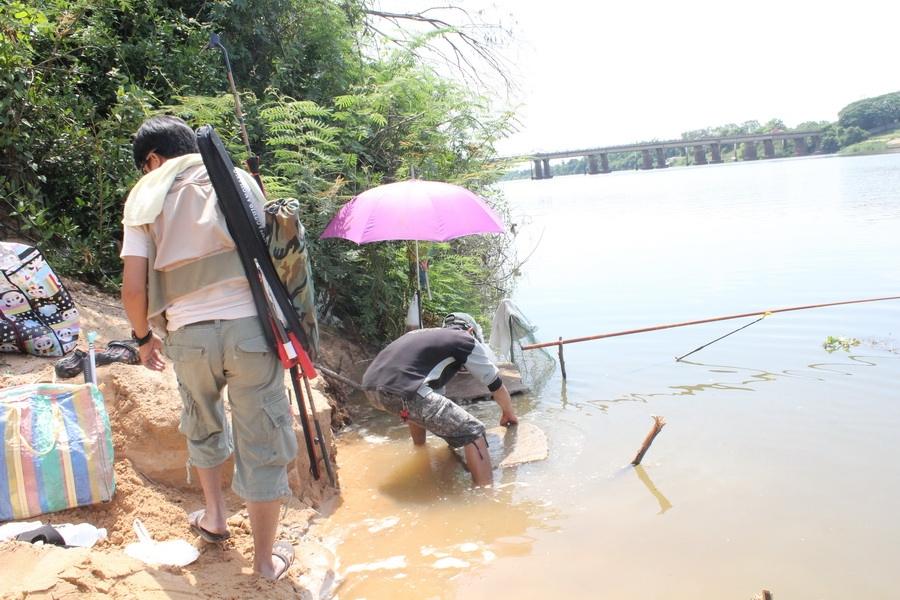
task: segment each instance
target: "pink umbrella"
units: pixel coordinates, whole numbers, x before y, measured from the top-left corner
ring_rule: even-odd
[[[417,299],[419,306],[419,323],[421,327],[421,302],[419,298],[419,268],[418,241],[445,241],[472,234],[483,233],[500,233],[505,230],[502,221],[483,199],[465,188],[442,182],[413,179],[372,188],[358,195],[341,208],[319,238],[345,238],[358,244],[391,240],[415,240]]]
[[[476,233],[499,233],[505,231],[502,222],[493,210],[477,195],[462,187],[446,183],[413,179],[379,186],[361,193],[341,208],[323,232],[321,238],[344,238],[360,244],[388,240],[444,241]]]

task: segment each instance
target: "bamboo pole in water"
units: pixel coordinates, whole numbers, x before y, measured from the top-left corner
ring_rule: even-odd
[[[660,330],[734,319],[765,315],[777,313],[843,305],[900,299],[899,295],[889,297],[883,297],[815,304],[765,310],[751,312],[669,324],[657,325],[649,327],[559,340],[526,345],[522,346],[522,350],[529,350],[553,346],[575,343]]]

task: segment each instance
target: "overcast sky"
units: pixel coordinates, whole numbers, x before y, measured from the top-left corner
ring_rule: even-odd
[[[900,2],[893,0],[811,1],[797,0],[729,2],[720,0],[594,0],[457,0],[468,8],[486,7],[514,29],[514,38],[504,51],[513,64],[521,89],[517,99],[522,130],[498,147],[502,154],[568,149],[676,137],[683,131],[731,122],[782,118],[789,127],[808,120],[835,120],[841,107],[855,100],[900,89]],[[407,1],[420,8],[436,3]],[[384,9],[393,2],[382,0]]]

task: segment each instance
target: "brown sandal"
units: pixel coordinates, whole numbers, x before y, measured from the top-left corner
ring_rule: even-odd
[[[272,553],[273,557],[277,557],[283,561],[284,565],[281,569],[276,569],[274,578],[270,579],[273,581],[277,581],[283,578],[291,566],[294,560],[295,553],[293,545],[286,541],[278,541],[273,546]]]
[[[214,533],[202,527],[200,523],[205,513],[205,509],[201,509],[188,515],[188,521],[192,532],[208,543],[221,543],[230,538],[230,534],[227,530],[223,533]]]

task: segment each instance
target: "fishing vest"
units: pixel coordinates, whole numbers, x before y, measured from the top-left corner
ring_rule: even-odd
[[[232,280],[246,277],[243,267],[235,250],[229,251],[198,259],[170,270],[158,271],[152,268],[156,255],[156,246],[151,237],[148,262],[152,266],[148,270],[147,289],[148,309],[147,314],[149,322],[161,331],[166,331],[165,310],[177,300],[191,293]]]
[[[181,180],[176,179],[168,193],[166,201],[153,223],[148,223],[142,226],[149,239],[147,285],[148,319],[154,327],[166,330],[165,311],[176,301],[192,293],[238,279],[246,279],[246,275],[230,234],[222,216],[215,208],[216,202],[213,189],[202,166],[185,171]],[[161,258],[164,267],[157,269],[161,248],[166,255]],[[193,239],[184,239],[194,234]],[[202,255],[195,258],[192,253]]]

